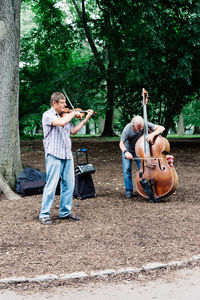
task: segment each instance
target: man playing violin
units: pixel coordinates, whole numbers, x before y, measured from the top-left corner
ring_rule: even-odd
[[[50,211],[53,204],[56,190],[59,180],[61,177],[60,188],[61,192],[60,197],[59,219],[67,219],[75,221],[79,221],[80,219],[71,213],[73,192],[74,190],[74,167],[73,158],[71,150],[71,143],[70,134],[74,135],[85,125],[94,112],[88,109],[86,117],[82,121],[82,114],[78,111],[70,111],[62,116],[66,107],[66,100],[64,94],[56,92],[51,95],[51,108],[44,113],[42,118],[42,122],[44,138],[43,141],[45,153],[46,175],[46,184],[44,188],[42,200],[42,205],[39,217],[40,222],[43,224],[49,225],[53,223],[50,217]],[[81,120],[74,128],[71,121],[74,117],[78,117]]]
[[[124,128],[122,132],[120,143],[119,145],[122,152],[122,162],[123,174],[125,189],[126,196],[127,198],[131,198],[133,197],[133,193],[132,170],[132,160],[136,157],[135,150],[135,144],[139,137],[143,135],[144,121],[144,119],[140,116],[135,116]],[[147,135],[146,140],[151,143],[156,135],[158,135],[162,133],[165,129],[164,127],[160,125],[156,125],[150,122],[147,122],[148,127],[150,131],[151,132]],[[136,159],[136,163],[139,170],[141,166],[141,162],[140,159]]]

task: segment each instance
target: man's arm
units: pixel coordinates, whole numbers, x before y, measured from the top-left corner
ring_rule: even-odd
[[[153,132],[151,132],[151,133],[147,135],[146,140],[149,142],[153,142],[154,137],[162,133],[165,129],[166,128],[160,125],[155,125]]]
[[[120,141],[120,142],[119,146],[122,152],[124,152],[125,158],[129,159],[133,159],[133,157],[131,153],[127,151],[127,150],[123,141]]]
[[[80,122],[74,127],[73,127],[70,132],[73,136],[74,135],[79,131],[80,131],[81,128],[85,125],[92,115],[93,114],[93,110],[88,110],[85,119]]]
[[[75,115],[77,115],[77,112],[73,111],[69,113],[66,113],[63,117],[59,118],[56,118],[56,119],[52,121],[51,125],[54,126],[59,126],[61,127],[65,125],[70,122]],[[79,112],[78,114],[80,114]]]

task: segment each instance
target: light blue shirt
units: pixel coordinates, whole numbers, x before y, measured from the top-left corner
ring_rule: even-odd
[[[71,144],[70,134],[71,128],[74,126],[70,123],[68,123],[62,127],[58,126],[52,126],[52,122],[58,118],[60,118],[60,117],[52,107],[51,108],[43,114],[42,120],[43,132],[44,136],[43,143],[46,157],[48,153],[58,158],[63,159],[72,159]]]

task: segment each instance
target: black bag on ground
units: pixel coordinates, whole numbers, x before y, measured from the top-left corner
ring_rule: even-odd
[[[37,181],[23,182],[19,184],[19,193],[20,193],[22,197],[27,196],[35,195],[38,194],[42,194],[45,184],[46,181],[44,180],[39,180]]]
[[[76,198],[82,199],[92,198],[96,197],[96,194],[94,185],[93,180],[91,174],[92,174],[96,171],[93,165],[88,163],[88,158],[87,149],[77,149],[76,152],[77,165],[75,168],[75,186],[73,196]]]
[[[43,193],[43,190],[46,183],[46,173],[35,168],[28,167],[23,170],[23,172],[18,175],[16,179],[16,192],[22,196],[22,197],[27,196],[29,196]],[[56,191],[56,195],[60,195],[60,180],[59,180]]]
[[[83,200],[83,199],[92,198],[96,197],[95,189],[93,181],[91,174],[87,174],[88,173],[84,174],[80,174],[75,176],[75,186],[73,196],[76,198]]]
[[[41,194],[45,185],[46,179],[46,173],[39,170],[40,169],[32,168],[25,168],[22,173],[19,174],[16,179],[16,192],[22,196],[28,196],[37,194]]]

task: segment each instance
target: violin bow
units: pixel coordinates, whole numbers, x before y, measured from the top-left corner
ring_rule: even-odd
[[[63,88],[62,90],[66,98],[71,106],[73,110],[75,110],[74,107],[71,102],[67,94]]]
[[[136,158],[135,157],[130,160],[164,160],[164,158],[157,157],[153,157],[151,158],[152,157],[147,158],[143,158],[145,157],[141,158],[140,157]]]

